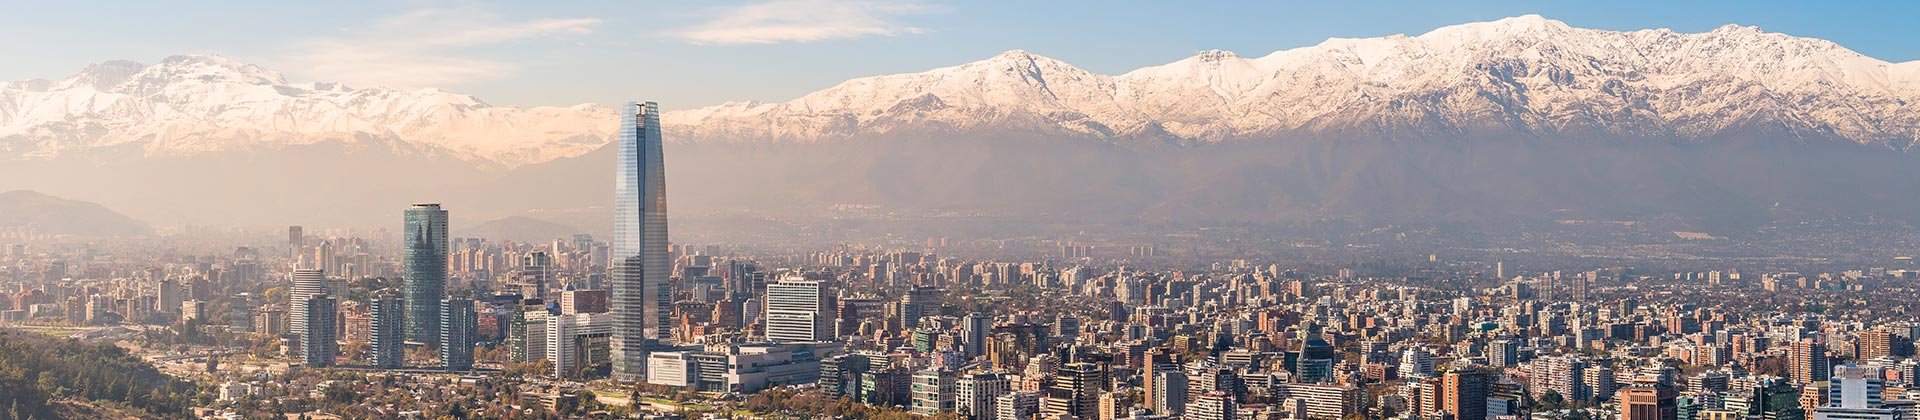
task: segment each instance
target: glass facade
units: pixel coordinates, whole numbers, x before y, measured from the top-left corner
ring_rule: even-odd
[[[448,213],[437,204],[416,204],[405,211],[403,262],[406,270],[404,292],[406,311],[405,323],[407,339],[437,347],[440,336],[441,301],[445,296],[449,252],[448,229]]]
[[[669,272],[663,151],[657,103],[626,103],[622,108],[620,129],[618,133],[619,151],[616,168],[614,237],[611,246],[611,310],[615,318],[612,344],[614,376],[627,382],[643,380],[649,346],[656,340],[665,340],[670,331],[671,302],[667,279]]]
[[[442,358],[444,368],[449,371],[468,371],[472,369],[474,361],[474,345],[477,340],[478,328],[473,299],[447,298],[440,301],[442,310],[440,315]]]
[[[373,366],[384,369],[396,369],[404,366],[404,330],[401,325],[403,304],[399,297],[390,295],[381,295],[370,302],[371,326],[372,332],[370,342]]]

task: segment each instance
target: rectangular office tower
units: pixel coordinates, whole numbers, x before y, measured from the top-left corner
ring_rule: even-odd
[[[612,344],[614,377],[622,381],[643,381],[649,347],[654,340],[665,339],[670,332],[671,292],[668,288],[669,262],[664,171],[658,105],[652,102],[628,103],[622,107],[614,196],[615,205],[614,237],[611,246],[612,313],[615,319]]]
[[[441,312],[441,301],[445,296],[448,260],[448,213],[437,204],[415,204],[404,212],[403,252],[405,272],[404,296],[407,313],[405,320],[407,339],[436,347],[441,334],[439,323]]]
[[[796,277],[779,280],[767,286],[767,293],[765,337],[769,340],[784,342],[799,342],[826,341],[826,302],[827,294],[822,282]]]

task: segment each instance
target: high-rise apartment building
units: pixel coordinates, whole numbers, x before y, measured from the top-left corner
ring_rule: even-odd
[[[955,410],[963,419],[978,420],[992,419],[997,412],[995,404],[1000,396],[1011,392],[1011,383],[1009,378],[998,372],[968,374],[960,377],[956,382]]]
[[[1803,339],[1793,343],[1789,350],[1790,375],[1796,384],[1807,385],[1827,381],[1831,372],[1826,347],[1822,344],[1811,339]]]
[[[370,326],[371,332],[369,342],[373,365],[378,368],[387,369],[396,369],[404,366],[404,345],[405,338],[403,304],[400,297],[388,294],[376,297],[372,300],[369,309],[371,319]]]
[[[1875,328],[1861,333],[1859,339],[1859,351],[1856,359],[1864,361],[1891,356],[1911,356],[1912,343],[1910,339],[1899,335],[1886,328]]]
[[[1237,419],[1237,405],[1232,395],[1222,391],[1212,391],[1197,396],[1188,406],[1182,418],[1186,420],[1232,420]]]
[[[1488,354],[1489,365],[1498,368],[1503,368],[1517,366],[1519,362],[1518,355],[1520,347],[1518,341],[1511,339],[1498,339],[1489,343]]]
[[[670,333],[671,293],[668,289],[669,264],[663,151],[658,106],[652,102],[625,104],[621,110],[614,198],[614,235],[611,247],[613,335],[612,344],[614,377],[624,381],[638,381],[644,379],[649,347],[654,340],[666,339]]]
[[[1450,371],[1443,376],[1441,394],[1440,408],[1457,420],[1485,420],[1487,416],[1487,390],[1491,381],[1489,373],[1479,370],[1467,369]]]
[[[1187,404],[1189,390],[1188,378],[1184,372],[1177,370],[1161,370],[1154,373],[1149,379],[1153,391],[1146,396],[1150,403],[1149,407],[1154,414],[1166,416],[1180,416],[1184,414]]]
[[[325,292],[306,297],[303,301],[300,312],[293,317],[302,321],[300,330],[298,329],[302,360],[306,366],[317,367],[332,366],[338,353],[337,336],[337,302]]]
[[[997,398],[995,404],[997,413],[996,420],[1029,420],[1039,413],[1039,404],[1040,396],[1037,392],[1027,391],[1019,391],[1005,394]]]
[[[987,338],[991,331],[992,326],[989,318],[979,313],[971,313],[962,319],[963,347],[966,357],[974,357],[984,354]]]
[[[478,330],[477,319],[473,300],[460,298],[446,298],[439,301],[442,313],[439,318],[441,331],[440,344],[444,368],[450,371],[466,371],[472,369],[474,344],[477,340]]]

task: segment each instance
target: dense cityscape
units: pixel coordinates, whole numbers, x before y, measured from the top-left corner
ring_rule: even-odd
[[[946,0],[499,1],[207,2],[30,2],[1,15],[0,103],[0,420],[120,419],[1171,420],[1920,420],[1920,48],[1920,2],[1451,1],[1447,2],[965,2]]]
[[[17,229],[7,235],[0,272],[7,340],[53,335],[107,346],[160,371],[137,384],[25,376],[53,394],[15,399],[9,415],[20,418],[93,415],[225,418],[741,418],[1177,419],[1529,418],[1582,419],[1911,419],[1920,414],[1920,363],[1913,358],[1920,325],[1908,311],[1920,295],[1911,258],[1820,274],[1736,266],[1706,271],[1658,271],[1630,266],[1531,267],[1430,255],[1423,263],[1313,271],[1274,262],[1169,258],[1155,245],[1043,240],[1014,244],[1033,255],[970,258],[945,236],[909,245],[850,244],[785,252],[742,252],[728,245],[669,243],[657,106],[641,102],[623,112],[614,237],[609,242],[583,233],[534,244],[448,236],[452,209],[425,203],[399,210],[398,232],[287,227],[283,241],[258,238],[220,254],[196,254],[66,240]]]

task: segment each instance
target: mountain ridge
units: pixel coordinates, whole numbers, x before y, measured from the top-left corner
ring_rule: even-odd
[[[858,78],[784,102],[737,102],[664,114],[669,198],[676,223],[720,214],[782,222],[937,216],[938,224],[977,218],[1126,228],[1143,222],[1171,224],[1352,222],[1354,226],[1451,224],[1552,229],[1569,220],[1633,220],[1726,236],[1784,220],[1889,220],[1920,226],[1920,195],[1920,165],[1912,165],[1915,132],[1920,129],[1920,61],[1888,64],[1829,42],[1732,25],[1692,34],[1660,29],[1625,32],[1581,29],[1535,15],[1441,28],[1422,34],[1326,41],[1254,57],[1216,50],[1108,76],[1022,49],[923,72]],[[0,189],[30,189],[99,202],[157,224],[391,226],[398,208],[421,201],[443,202],[468,221],[537,214],[592,232],[603,232],[616,157],[605,136],[617,120],[605,106],[510,108],[439,90],[356,89],[329,83],[291,83],[271,71],[216,57],[186,57],[159,64],[103,63],[68,79],[13,82],[0,86]]]
[[[59,155],[128,146],[139,147],[147,157],[169,157],[265,146],[280,147],[330,141],[407,143],[417,149],[434,149],[482,165],[515,166],[585,153],[603,144],[614,123],[607,121],[612,109],[585,103],[569,107],[498,108],[473,97],[430,88],[408,91],[378,87],[357,89],[333,82],[289,83],[282,75],[259,66],[210,55],[178,55],[149,66],[120,60],[92,65],[78,73],[58,81],[36,80],[0,83],[0,157],[48,159]]]
[[[662,118],[669,142],[819,142],[903,132],[1011,129],[1068,137],[1206,143],[1332,134],[1395,137],[1455,137],[1487,132],[1511,132],[1540,137],[1636,137],[1700,139],[1751,128],[1778,128],[1793,136],[1845,140],[1906,150],[1920,137],[1920,116],[1905,110],[1920,99],[1920,60],[1894,64],[1860,54],[1828,40],[1788,36],[1732,23],[1701,34],[1655,29],[1616,31],[1577,28],[1535,14],[1449,26],[1416,35],[1328,39],[1320,43],[1249,57],[1215,49],[1174,61],[1107,76],[1024,50],[1010,50],[985,59],[918,72],[856,78],[783,102],[743,101],[667,112]],[[64,79],[0,82],[0,159],[41,159],[137,146],[144,156],[164,157],[328,141],[358,142],[452,156],[482,168],[506,169],[580,155],[605,145],[615,122],[612,107],[596,104],[520,108],[494,106],[472,96],[431,89],[352,88],[338,83],[294,83],[266,68],[217,56],[181,55],[150,65],[120,60],[98,63]]]
[[[1440,28],[1422,35],[1330,40],[1249,59],[1216,49],[1161,66],[1144,67],[1112,77],[1098,74],[1018,49],[980,61],[921,72],[859,78],[782,103],[739,102],[666,114],[665,124],[691,140],[778,139],[801,141],[852,137],[921,125],[970,127],[1042,125],[1099,138],[1165,134],[1173,139],[1212,142],[1324,131],[1377,131],[1381,135],[1449,136],[1477,130],[1501,129],[1544,136],[1587,135],[1701,138],[1749,127],[1776,125],[1807,135],[1907,147],[1920,132],[1920,119],[1902,110],[1920,97],[1920,63],[1890,63],[1861,55],[1829,41],[1765,32],[1755,27],[1727,25],[1709,32],[1685,34],[1663,29],[1622,32],[1574,28],[1560,22],[1532,15]]]
[[[97,203],[66,199],[28,190],[0,191],[0,228],[27,228],[39,234],[97,236],[137,236],[154,234],[153,229],[145,223],[119,213]]]

